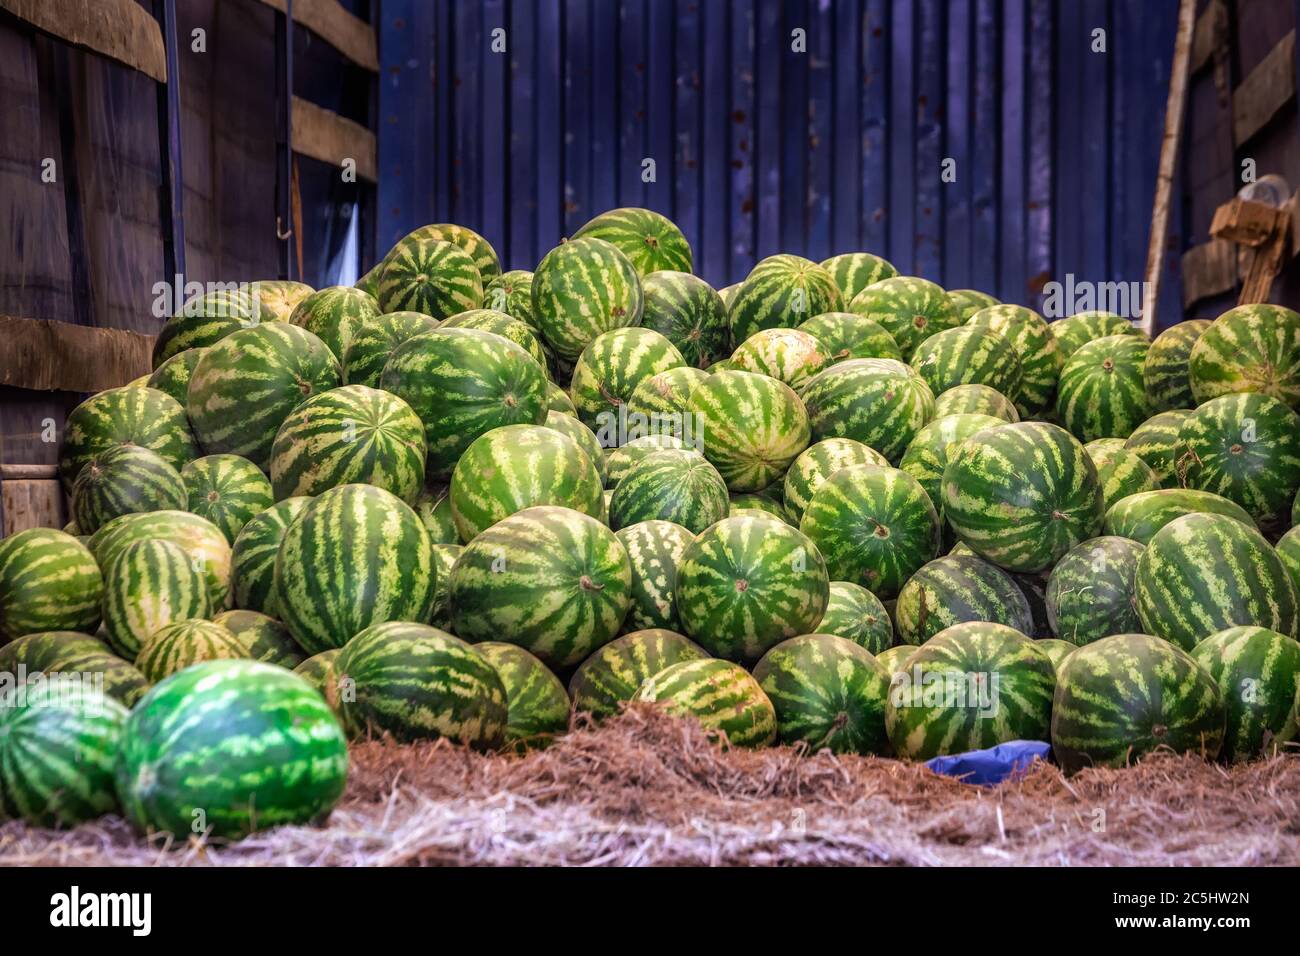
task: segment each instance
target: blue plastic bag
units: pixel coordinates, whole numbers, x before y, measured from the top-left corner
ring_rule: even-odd
[[[1050,744],[1039,741],[1016,740],[998,745],[993,748],[937,757],[926,762],[927,767],[937,773],[955,777],[976,785],[990,786],[1000,783],[1008,777],[1025,772],[1036,759],[1047,761],[1051,751]]]

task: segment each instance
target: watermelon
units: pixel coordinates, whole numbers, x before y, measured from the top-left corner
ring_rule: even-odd
[[[924,379],[935,395],[962,384],[983,384],[1007,395],[1019,394],[1022,376],[1018,353],[1007,339],[984,328],[973,326],[959,326],[935,333],[920,343],[913,354],[910,364]]]
[[[938,555],[942,532],[938,514],[919,481],[902,470],[870,464],[845,466],[831,474],[817,489],[802,516],[799,529],[819,548],[831,578],[860,584],[883,598],[895,597],[905,582],[923,565]]]
[[[631,262],[639,275],[644,277],[662,270],[688,273],[692,272],[692,253],[690,245],[679,228],[665,216],[645,208],[627,207],[605,211],[589,221],[573,234],[572,239],[592,237],[608,242],[620,250]]]
[[[553,669],[575,665],[618,633],[631,605],[632,573],[627,552],[615,534],[594,518],[561,506],[530,507],[502,520],[475,537],[457,559],[451,574],[448,595],[455,632],[469,641],[505,639],[530,651]]]
[[[1033,629],[1032,612],[1022,591],[1008,574],[994,565],[974,555],[950,554],[929,562],[913,575],[900,591],[894,611],[894,621],[901,643],[921,645],[941,631],[959,623],[980,621],[1004,624],[1022,633]]]
[[[485,642],[473,646],[496,671],[505,691],[508,711],[504,742],[516,751],[545,747],[556,737],[568,730],[570,703],[565,687],[540,660],[522,648],[512,644],[499,642]]]
[[[919,430],[933,418],[935,397],[921,376],[902,362],[888,359],[854,359],[840,362],[826,369],[807,384],[802,393],[814,439],[846,437],[861,441],[896,463]]]
[[[958,315],[961,322],[965,323],[977,312],[983,309],[1000,304],[999,300],[988,294],[977,290],[965,289],[948,290],[947,295]]]
[[[149,387],[165,392],[182,406],[186,405],[190,379],[199,360],[206,351],[205,346],[187,349],[172,356],[159,365],[148,377],[145,384]]]
[[[774,517],[785,523],[797,526],[797,522],[792,521],[788,512],[782,503],[762,492],[753,493],[731,494],[727,516],[733,516],[748,511],[754,511]]]
[[[1295,737],[1297,730],[1297,700],[1300,693],[1300,643],[1288,636],[1260,627],[1232,627],[1214,634],[1197,644],[1190,656],[1212,676],[1222,691],[1226,715],[1225,735],[1220,755],[1227,762],[1239,762],[1273,752]]]
[[[738,346],[731,358],[737,369],[767,375],[785,383],[797,391],[825,366],[827,358],[818,340],[807,332],[795,329],[778,327],[758,331]]]
[[[1261,528],[1287,528],[1292,504],[1300,485],[1300,415],[1280,401],[1258,393],[1229,394],[1206,402],[1183,421],[1177,439],[1187,463],[1182,475],[1187,486],[1225,496],[1248,511]]]
[[[687,365],[702,369],[726,351],[729,337],[727,309],[720,296],[703,280],[684,272],[661,269],[648,275],[642,272],[643,308],[643,326],[665,336],[678,349]]]
[[[379,277],[382,273],[384,262],[382,258],[362,275],[354,285],[356,288],[361,290],[373,297],[377,297]]]
[[[723,302],[725,308],[730,308],[730,304],[743,283],[739,282],[717,289],[720,298]]]
[[[460,544],[433,544],[432,548],[435,570],[436,585],[433,605],[428,624],[450,632],[454,630],[451,617],[449,599],[450,574],[456,560],[464,549]]]
[[[236,607],[260,612],[277,618],[279,613],[273,586],[275,560],[283,534],[290,524],[312,500],[307,497],[292,497],[283,500],[255,516],[246,523],[233,544],[230,561],[231,592]]]
[[[1211,759],[1218,755],[1224,740],[1225,710],[1223,695],[1213,677],[1178,646],[1145,634],[1115,635],[1073,651],[1061,666],[1052,705],[1052,746],[1057,761],[1067,774],[1091,766],[1124,767],[1156,747],[1166,747],[1178,752],[1199,753]]]
[[[1049,328],[1055,338],[1063,361],[1068,361],[1077,350],[1084,345],[1102,338],[1121,335],[1145,339],[1142,332],[1131,321],[1111,312],[1101,311],[1084,311],[1074,315],[1051,322]]]
[[[684,365],[683,356],[670,341],[658,332],[642,328],[620,328],[597,335],[584,349],[575,365],[570,392],[580,419],[591,428],[605,430],[617,427],[619,414],[637,385],[648,376]]]
[[[337,713],[339,706],[340,689],[336,661],[342,649],[334,648],[308,658],[294,668],[293,672],[301,677],[320,693],[332,710]]]
[[[1072,546],[1097,534],[1101,529],[1105,505],[1094,465],[1080,443],[1060,427],[1037,421],[998,425],[978,432],[950,451],[943,475],[941,497],[945,517],[959,538],[981,556],[1013,572],[1034,572],[1051,568]]]
[[[825,563],[816,545],[804,533],[771,517],[749,512],[717,522],[689,543],[678,562],[675,595],[678,614],[686,633],[716,656],[751,664],[781,640],[813,631],[823,615],[829,594],[829,580]]]
[[[601,476],[585,451],[570,437],[545,426],[513,425],[492,430],[475,440],[457,462],[451,479],[450,498],[453,519],[462,541],[469,542],[493,524],[528,507],[543,505],[563,506],[599,518],[604,514]]]
[[[709,373],[696,368],[682,366],[657,373],[641,380],[633,390],[627,401],[627,417],[644,416],[650,423],[652,432],[660,432],[665,430],[678,431],[688,405],[689,396],[694,387],[708,379]]]
[[[268,303],[264,303],[247,287],[219,290],[195,296],[184,303],[180,311],[165,322],[155,342],[152,357],[152,367],[156,370],[168,359],[188,349],[213,345],[228,334],[277,318]]]
[[[980,430],[1003,424],[1001,419],[981,414],[958,414],[935,419],[918,431],[902,456],[899,467],[919,482],[943,521],[941,491],[943,472],[948,460],[949,450]]]
[[[1234,625],[1264,627],[1300,638],[1300,596],[1281,559],[1260,533],[1232,517],[1194,512],[1168,523],[1150,539],[1139,560],[1136,577],[1137,612],[1146,632],[1170,641],[1188,650],[1213,633]]]
[[[844,303],[832,274],[815,263],[798,255],[781,254],[764,258],[755,265],[729,304],[728,315],[732,344],[742,343],[755,333],[763,329],[778,327],[796,327],[808,319],[821,313],[840,310]]]
[[[337,361],[341,363],[347,355],[355,335],[368,324],[377,320],[382,312],[398,311],[399,307],[381,308],[374,297],[362,290],[349,286],[333,286],[316,291],[299,302],[290,315],[289,323],[315,335],[328,347]]]
[[[347,385],[312,397],[291,413],[281,425],[271,451],[270,476],[275,499],[315,495],[347,483],[366,483],[381,487],[412,505],[423,488],[426,456],[425,427],[421,419],[404,400],[390,393],[362,385]]]
[[[898,275],[898,271],[889,261],[869,253],[856,252],[837,255],[822,261],[819,265],[830,273],[841,294],[842,301],[847,303],[864,288],[875,283]]]
[[[810,438],[809,417],[803,402],[788,385],[766,376],[742,371],[723,371],[712,375],[692,390],[687,407],[687,414],[703,444],[703,454],[718,470],[732,492],[760,491],[780,478],[791,463],[808,444]]]
[[[110,520],[125,514],[162,510],[177,510],[186,508],[188,493],[181,474],[158,453],[135,445],[117,445],[106,449],[93,457],[83,466],[73,485],[72,509],[78,529],[82,534],[92,534]]]
[[[531,292],[533,273],[525,270],[511,270],[488,278],[484,272],[484,292],[483,301],[484,307],[505,313],[536,331],[540,331],[532,311]]]
[[[1079,347],[1065,363],[1059,380],[1056,409],[1059,419],[1076,437],[1085,442],[1108,437],[1126,438],[1151,415],[1152,409],[1147,398],[1143,378],[1143,368],[1149,346],[1144,337],[1130,335],[1114,335],[1093,340]]]
[[[98,454],[120,445],[134,445],[154,451],[177,471],[199,453],[184,408],[164,392],[152,388],[122,387],[99,392],[76,406],[68,416],[59,455],[58,469],[65,490],[71,491],[82,468]]]
[[[687,546],[695,536],[690,530],[669,521],[651,520],[628,525],[616,533],[627,553],[631,569],[631,605],[624,625],[627,630],[659,629],[680,630],[674,595],[678,563]]]
[[[877,662],[891,674],[891,682],[894,675],[903,670],[912,654],[916,652],[917,647],[909,644],[901,644],[890,647],[876,655]]]
[[[133,542],[155,538],[170,541],[180,546],[205,576],[213,609],[227,606],[231,582],[232,547],[223,533],[213,523],[202,517],[188,512],[166,510],[121,516],[107,523],[91,537],[88,546],[101,568],[107,568],[120,551]]]
[[[445,480],[471,443],[492,429],[507,425],[540,424],[547,417],[546,382],[542,368],[521,347],[495,334],[474,329],[442,329],[410,338],[394,352],[380,379],[380,387],[404,400],[424,422],[428,452],[427,471],[431,478]]]
[[[1052,703],[1056,682],[1055,668],[1047,652],[1019,631],[1002,624],[976,621],[957,624],[939,632],[906,660],[906,669],[892,679],[885,716],[889,739],[900,758],[921,761],[948,754],[985,749],[1013,740],[1048,740],[1050,732]]]
[[[639,522],[657,520],[672,522],[696,534],[728,515],[729,503],[726,485],[718,471],[697,452],[672,449],[659,451],[640,460],[617,485],[610,502],[609,526],[617,531]]]
[[[782,485],[785,508],[796,523],[802,519],[804,512],[816,491],[829,476],[841,468],[851,465],[869,464],[887,466],[889,461],[873,449],[859,441],[849,438],[827,438],[812,444],[797,457],[786,472]]]
[[[1281,536],[1275,547],[1279,557],[1291,575],[1299,593],[1300,591],[1300,525]]]
[[[534,318],[547,343],[559,358],[572,362],[578,358],[586,346],[600,334],[616,328],[641,325],[643,302],[641,287],[635,267],[618,248],[600,238],[586,237],[571,240],[550,251],[534,271],[531,293]]]
[[[0,539],[0,644],[27,634],[44,631],[93,631],[99,621],[103,584],[100,568],[90,550],[76,538],[61,531],[44,528],[31,528]]]
[[[278,615],[302,647],[311,654],[343,645],[355,634],[372,625],[388,621],[428,621],[433,604],[436,581],[429,537],[413,509],[390,493],[370,485],[348,484],[329,490],[307,504],[283,534],[274,567],[273,594]]]
[[[354,331],[346,353],[342,358],[342,382],[351,385],[362,385],[377,388],[386,365],[394,352],[408,340],[438,327],[439,323],[431,317],[418,312],[402,311],[380,315],[363,323]]]
[[[503,312],[485,308],[468,310],[448,317],[437,327],[444,328],[473,328],[500,335],[523,348],[545,371],[548,365],[548,355],[537,332],[524,323]]]
[[[259,280],[250,284],[249,291],[257,297],[260,309],[264,314],[268,309],[277,321],[289,321],[293,311],[300,302],[315,291],[311,286],[301,282],[290,280]]]
[[[754,668],[753,676],[770,700],[776,715],[778,741],[787,745],[803,744],[810,753],[828,749],[834,753],[882,754],[890,751],[885,726],[885,711],[891,676],[866,649],[847,639],[828,634],[816,633],[791,638],[770,649]]]
[[[798,326],[798,330],[813,336],[819,343],[828,365],[851,358],[886,358],[902,361],[902,353],[892,335],[875,320],[850,312],[825,312],[814,316]]]
[[[1051,638],[1043,638],[1036,641],[1037,646],[1044,650],[1052,660],[1054,666],[1059,676],[1060,669],[1066,658],[1076,649],[1077,645],[1067,641]]]
[[[829,634],[848,639],[861,646],[874,655],[886,650],[893,642],[893,625],[884,606],[876,595],[860,585],[843,581],[830,581],[827,607],[815,633]]]
[[[500,260],[494,248],[482,235],[464,226],[448,223],[440,223],[422,226],[409,233],[393,247],[394,251],[408,242],[421,241],[445,241],[453,244],[468,255],[485,283],[501,273]],[[392,251],[385,259],[385,265],[392,257]]]
[[[219,624],[199,619],[188,619],[165,624],[152,633],[141,645],[135,664],[148,680],[157,683],[172,675],[203,661],[251,658],[250,644]]]
[[[203,572],[194,566],[185,550],[176,543],[153,538],[134,542],[121,549],[104,569],[103,625],[106,636],[113,649],[128,660],[136,660],[143,644],[163,626],[180,621],[207,618],[214,611]]]
[[[66,631],[32,633],[0,647],[0,672],[20,677],[25,672],[29,676],[37,672],[60,675],[93,687],[96,693],[117,700],[129,708],[134,705],[150,686],[149,681],[130,663],[115,655],[104,641],[86,634]]]
[[[1155,473],[1163,488],[1176,488],[1182,485],[1181,479],[1187,467],[1188,463],[1179,444],[1179,435],[1183,422],[1193,413],[1189,410],[1179,409],[1155,414],[1137,427],[1126,440],[1125,447],[1140,456]]]
[[[910,361],[921,342],[941,331],[961,325],[958,313],[942,288],[934,283],[918,277],[896,276],[872,284],[859,291],[847,305],[848,311],[872,319],[889,332],[896,342],[904,360]]]
[[[1156,474],[1136,452],[1126,448],[1122,439],[1098,439],[1084,446],[1096,469],[1107,511],[1119,501],[1132,495],[1159,490],[1160,482]]]
[[[1021,416],[1030,417],[1040,414],[1053,407],[1063,360],[1059,346],[1046,321],[1037,313],[1024,307],[1012,305],[997,305],[978,311],[968,320],[968,324],[987,329],[1006,338],[1014,347],[1020,358],[1022,374],[1021,387],[1018,395],[1007,396],[1014,400]]]
[[[348,764],[346,741],[338,721],[318,692],[299,676],[275,666],[244,660],[222,660],[202,663],[164,680],[140,701],[124,725],[121,752],[116,771],[116,791],[126,818],[140,830],[168,832],[181,839],[190,834],[235,839],[266,827],[323,820],[344,791]]]
[[[248,610],[229,610],[213,616],[212,622],[224,627],[249,648],[249,655],[252,659],[292,670],[308,658],[284,625],[265,614]]]
[[[37,680],[0,693],[0,819],[22,819],[38,827],[73,826],[115,810],[114,772],[128,710],[118,701],[99,695],[81,683]]]
[[[1211,324],[1209,320],[1195,319],[1179,323],[1165,330],[1151,343],[1143,369],[1144,385],[1148,399],[1155,412],[1194,407],[1197,403],[1192,393],[1190,378],[1190,356],[1195,343]]]
[[[1012,423],[1020,421],[1020,416],[1013,402],[997,390],[983,384],[967,384],[953,387],[937,395],[935,401],[934,419],[939,419],[954,414],[985,414]]]
[[[249,460],[233,454],[219,454],[202,457],[186,464],[180,473],[188,491],[188,511],[207,519],[219,528],[232,544],[242,527],[254,516],[272,505],[275,499],[271,484],[261,470]]]
[[[707,659],[708,653],[679,633],[659,628],[632,631],[615,639],[592,653],[575,671],[570,681],[569,692],[575,711],[586,713],[598,720],[618,713],[623,702],[632,700],[645,680],[679,662]]]
[[[414,311],[442,320],[452,315],[481,307],[483,302],[482,276],[472,258],[454,243],[432,239],[402,239],[388,254],[378,281],[377,300],[381,312]]]
[[[568,392],[558,386],[552,381],[547,380],[546,387],[547,409],[576,418],[577,413]]]
[[[1281,306],[1260,304],[1239,306],[1221,315],[1201,335],[1192,348],[1189,361],[1189,375],[1192,394],[1198,404],[1231,393],[1260,393],[1300,410],[1300,313]]]
[[[1053,567],[1045,595],[1052,634],[1075,645],[1088,644],[1117,633],[1133,633],[1140,627],[1135,602],[1135,579],[1138,560],[1145,546],[1135,541],[1114,536],[1092,538],[1074,547]]]
[[[776,738],[776,715],[772,703],[757,681],[744,668],[724,660],[704,659],[680,661],[647,678],[636,694],[635,700],[657,703],[673,715],[695,718],[712,739],[729,746],[756,748],[771,744]]]
[[[603,486],[606,482],[607,468],[605,452],[594,432],[575,417],[552,411],[547,414],[544,425],[569,437],[585,452],[595,468]]]
[[[239,454],[263,469],[268,468],[273,440],[282,421],[299,405],[314,394],[340,385],[341,369],[330,348],[310,331],[277,321],[234,332],[209,349],[199,360],[191,380],[187,409],[195,434],[207,453]]]
[[[673,435],[650,434],[635,438],[617,448],[610,448],[606,454],[606,464],[605,483],[607,488],[614,488],[639,461],[651,454],[664,449],[681,449],[687,447],[681,439]]]

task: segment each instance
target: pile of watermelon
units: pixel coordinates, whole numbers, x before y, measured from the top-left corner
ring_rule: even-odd
[[[488,241],[462,225],[426,225],[404,238],[353,288],[266,282],[191,300],[158,336],[152,375],[88,398],[68,416],[59,466],[75,520],[62,530],[31,529],[0,542],[0,816],[62,826],[118,811],[144,831],[236,838],[266,826],[321,819],[345,789],[349,739],[446,740],[481,751],[515,753],[546,746],[575,722],[604,720],[634,699],[694,718],[724,747],[786,746],[922,760],[1019,739],[1048,741],[1064,769],[1124,765],[1159,746],[1235,762],[1275,752],[1300,733],[1300,314],[1280,306],[1245,306],[1147,338],[1122,316],[1092,311],[1055,321],[972,290],[947,291],[863,252],[816,263],[791,254],[766,258],[740,283],[717,291],[692,273],[692,249],[672,221],[645,209],[618,209],[598,216],[529,271],[505,271]]]

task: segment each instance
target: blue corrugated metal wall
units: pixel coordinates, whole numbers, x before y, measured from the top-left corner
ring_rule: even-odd
[[[817,259],[849,250],[870,250],[950,288],[979,287],[1007,301],[1035,304],[1043,282],[1072,273],[1080,280],[1139,281],[1142,276],[1178,0],[473,0],[382,0],[379,248],[426,221],[454,220],[484,232],[512,268],[527,268],[595,213],[619,205],[645,205],[673,217],[693,244],[697,272],[717,287],[742,279],[758,258],[783,250]],[[1177,321],[1180,293],[1172,270],[1162,297],[1164,322]],[[644,158],[657,162],[657,181],[642,182]],[[505,29],[506,54],[491,51],[495,29]],[[1094,29],[1105,30],[1106,53],[1092,52]],[[795,30],[805,30],[806,53],[792,49]],[[946,158],[954,161],[955,183],[942,176]],[[1176,210],[1171,235],[1182,235]]]

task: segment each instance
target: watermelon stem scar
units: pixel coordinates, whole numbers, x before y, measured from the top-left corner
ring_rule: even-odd
[[[580,579],[580,586],[585,590],[594,590],[598,591],[604,589],[604,585],[595,583],[589,575],[583,575]]]

